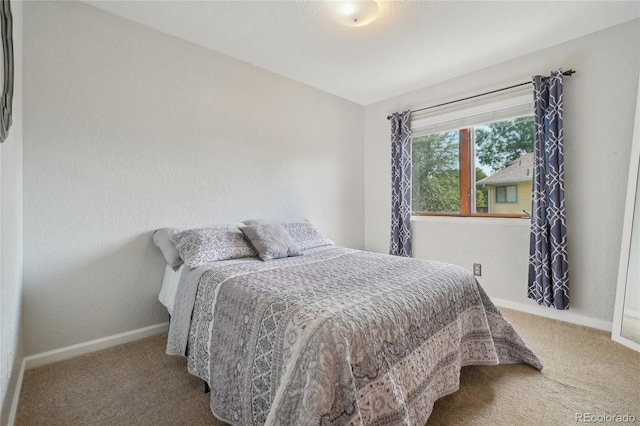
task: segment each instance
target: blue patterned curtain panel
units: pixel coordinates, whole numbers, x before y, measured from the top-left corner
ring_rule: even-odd
[[[390,247],[390,254],[407,257],[411,257],[411,189],[412,167],[412,148],[410,122],[410,111],[402,113],[394,113],[391,118],[392,188],[391,242]]]
[[[562,310],[569,308],[569,292],[566,225],[564,190],[563,125],[563,82],[562,70],[551,73],[551,77],[533,76],[535,110],[535,132],[534,163],[528,286],[528,297],[534,300],[541,305]]]

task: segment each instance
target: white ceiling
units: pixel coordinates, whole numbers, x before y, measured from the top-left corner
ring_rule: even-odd
[[[640,1],[382,1],[382,11],[378,19],[367,26],[355,28],[340,25],[331,18],[324,1],[110,1],[85,1],[101,9],[279,74],[360,104],[365,105],[486,67],[636,18],[640,17]]]

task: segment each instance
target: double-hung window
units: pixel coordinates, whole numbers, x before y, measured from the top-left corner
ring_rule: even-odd
[[[494,95],[434,108],[421,113],[414,113],[411,118],[413,175],[412,180],[412,209],[414,215],[491,216],[514,217],[524,217],[530,212],[533,168],[533,152],[534,130],[532,88],[527,85]]]

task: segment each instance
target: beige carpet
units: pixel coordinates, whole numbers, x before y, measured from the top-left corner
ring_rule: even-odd
[[[437,401],[427,425],[576,425],[576,415],[633,415],[640,424],[640,354],[610,340],[609,333],[503,309],[503,313],[538,355],[546,368],[541,372],[525,365],[466,367],[462,370],[460,391]],[[208,406],[208,394],[203,393],[202,381],[187,373],[185,359],[164,355],[165,334],[34,369],[25,372],[16,425],[224,425],[213,418]]]

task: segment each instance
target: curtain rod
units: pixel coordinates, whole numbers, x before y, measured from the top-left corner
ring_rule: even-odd
[[[451,104],[491,94],[530,84],[532,83],[529,81],[498,89],[479,94],[455,100],[431,106],[411,111],[409,112],[412,113],[422,111]],[[576,72],[572,69],[571,69],[562,73],[565,76],[570,76]],[[392,115],[387,116],[387,120],[391,119]],[[549,77],[544,77],[545,79]]]

